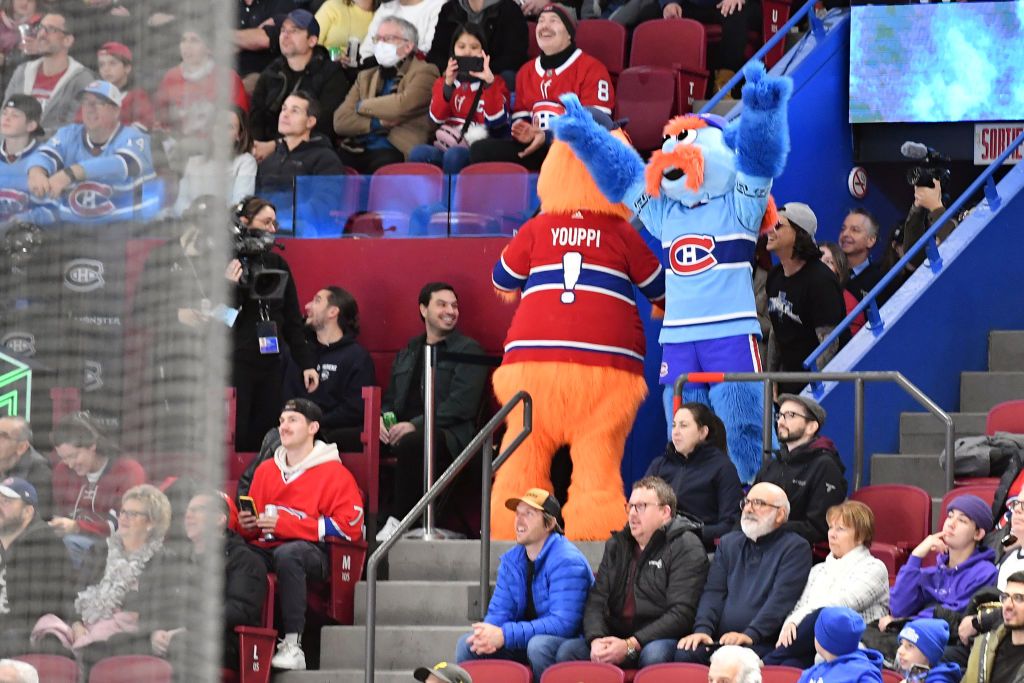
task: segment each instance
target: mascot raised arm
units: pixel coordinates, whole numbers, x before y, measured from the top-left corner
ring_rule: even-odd
[[[533,398],[533,428],[531,434],[496,474],[492,498],[492,538],[515,539],[514,512],[505,508],[505,501],[535,487],[552,490],[550,474],[553,455],[567,445],[574,468],[563,515],[567,537],[574,540],[605,540],[626,522],[624,490],[620,470],[626,439],[647,390],[643,374],[645,339],[635,299],[637,290],[660,310],[664,297],[664,272],[657,258],[628,221],[631,211],[625,205],[608,201],[566,144],[554,141],[539,172],[538,187],[542,213],[524,224],[507,246],[493,271],[493,284],[501,297],[511,302],[521,291],[521,299],[506,338],[503,363],[492,376],[495,395],[504,404],[519,390],[527,390]],[[627,140],[605,113],[580,107],[577,113],[614,140]],[[522,408],[509,415],[506,443],[517,435],[522,425]]]
[[[739,119],[726,125],[719,116],[690,115],[673,118],[664,127],[665,141],[646,166],[634,149],[595,124],[571,94],[561,97],[567,112],[552,124],[557,139],[569,144],[609,201],[627,203],[652,235],[661,241],[666,267],[666,311],[660,338],[663,349],[661,375],[668,421],[672,422],[672,393],[675,380],[685,372],[761,372],[757,343],[760,334],[752,285],[752,263],[758,232],[773,227],[778,218],[769,194],[773,179],[782,172],[790,145],[786,108],[792,88],[791,79],[767,76],[760,62],[745,67],[746,84],[742,88],[743,111]],[[711,406],[726,425],[729,452],[742,481],[751,483],[761,464],[761,423],[763,392],[760,384],[737,383],[706,385],[688,383],[684,388],[684,401],[699,401]]]

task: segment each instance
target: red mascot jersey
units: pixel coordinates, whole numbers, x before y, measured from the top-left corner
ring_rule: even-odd
[[[584,107],[593,106],[610,115],[614,107],[614,93],[607,68],[595,58],[577,49],[560,67],[550,70],[543,69],[539,57],[523,65],[517,73],[515,106],[511,120],[532,119],[532,124],[543,130],[547,130],[551,119],[565,113],[559,98],[564,93],[575,93]]]
[[[492,282],[497,289],[510,292],[522,288],[522,298],[506,337],[504,362],[558,361],[616,367],[641,374],[645,348],[644,332],[636,306],[634,284],[651,302],[662,303],[665,295],[664,275],[660,263],[631,224],[615,217],[578,210],[572,214],[542,214],[524,224],[508,245],[493,270]]]

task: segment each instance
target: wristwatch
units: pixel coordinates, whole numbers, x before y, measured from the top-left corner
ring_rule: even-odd
[[[634,647],[633,643],[637,642],[635,638],[631,637],[625,639],[627,649],[626,650],[626,658],[632,660],[638,658],[639,654],[639,647]]]

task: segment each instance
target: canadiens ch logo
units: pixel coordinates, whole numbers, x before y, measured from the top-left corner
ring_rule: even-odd
[[[684,235],[675,239],[671,244],[669,250],[669,261],[672,271],[679,275],[690,276],[702,273],[715,267],[718,262],[713,253],[715,246],[715,239],[709,235]]]
[[[70,194],[68,200],[69,207],[74,214],[86,218],[94,218],[107,215],[113,212],[115,208],[114,204],[109,200],[114,191],[107,185],[90,181],[86,181],[78,184]]]
[[[27,193],[8,188],[0,189],[0,217],[6,217],[15,215],[25,210],[28,204],[28,197]]]
[[[78,292],[89,292],[103,287],[105,283],[103,276],[104,266],[102,262],[92,259],[81,258],[68,261],[64,271],[64,284],[70,290]]]
[[[84,373],[84,380],[83,391],[88,392],[96,391],[104,386],[103,373],[103,366],[99,361],[85,360],[83,369]]]
[[[13,353],[23,357],[31,357],[35,355],[36,351],[36,340],[33,334],[25,332],[11,332],[0,338],[0,346]]]

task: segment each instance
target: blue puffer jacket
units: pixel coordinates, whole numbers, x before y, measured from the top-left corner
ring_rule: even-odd
[[[882,655],[877,651],[868,649],[866,650],[857,650],[828,662],[824,662],[804,671],[797,683],[883,683],[881,671],[883,660]]]
[[[572,638],[580,633],[584,605],[594,578],[588,562],[580,550],[558,533],[551,533],[535,561],[532,593],[537,619],[523,622],[526,605],[526,579],[527,559],[524,546],[517,545],[501,556],[495,591],[489,604],[485,622],[502,628],[506,649],[525,650],[528,642],[534,635],[551,635]]]

